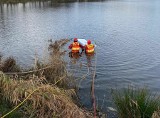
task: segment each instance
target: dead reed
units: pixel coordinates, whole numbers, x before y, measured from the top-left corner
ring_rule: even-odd
[[[81,109],[76,105],[74,103],[72,100],[72,96],[76,96],[75,90],[71,89],[67,90],[61,89],[57,87],[50,84],[43,84],[43,82],[45,78],[44,77],[38,78],[37,76],[33,76],[31,80],[17,80],[11,79],[6,76],[1,72],[0,75],[0,81],[1,95],[2,93],[4,99],[10,101],[12,104],[17,105],[21,102],[30,94],[34,91],[35,91],[25,102],[21,107],[20,109],[22,110],[25,117],[29,117],[46,118],[56,117],[61,118],[65,118],[63,117],[70,118],[81,118],[90,117],[90,114],[85,111]]]
[[[52,66],[51,67],[47,69],[44,70],[43,74],[45,75],[46,79],[48,82],[53,84],[58,80],[60,79],[58,78],[63,78],[65,79],[61,79],[63,80],[57,83],[59,84],[56,84],[60,87],[68,87],[68,83],[72,81],[73,82],[70,78],[67,71],[66,67],[66,63],[63,59],[63,55],[64,55],[66,51],[63,51],[62,48],[69,40],[65,39],[61,39],[63,40],[56,41],[50,44],[49,46],[50,56],[48,65]]]
[[[160,118],[160,110],[157,110],[156,112],[155,110],[152,116],[152,118]]]

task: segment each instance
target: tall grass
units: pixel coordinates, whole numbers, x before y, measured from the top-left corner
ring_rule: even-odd
[[[128,89],[124,89],[123,91],[117,90],[113,90],[112,92],[113,100],[116,106],[118,113],[119,118],[151,118],[153,113],[158,110],[158,108],[160,105],[160,101],[159,97],[153,96],[151,94],[147,88],[137,89],[132,88],[134,87],[128,87]]]
[[[53,84],[58,80],[60,79],[58,78],[65,78],[57,84],[60,87],[67,88],[70,82],[74,82],[73,79],[72,80],[70,76],[69,78],[69,73],[67,71],[66,67],[66,63],[63,59],[63,55],[64,55],[66,51],[61,49],[63,48],[62,47],[70,40],[65,39],[61,39],[63,40],[56,41],[50,44],[49,47],[50,54],[49,63],[46,65],[50,65],[51,67],[47,69],[45,69],[43,74],[44,74],[48,82],[52,83]]]
[[[77,105],[75,105],[72,99],[72,97],[77,95],[73,89],[67,90],[63,89],[59,89],[59,88],[50,84],[43,84],[43,80],[46,79],[42,77],[38,79],[35,75],[31,80],[17,80],[11,79],[6,76],[1,72],[0,75],[0,82],[1,94],[3,98],[11,103],[16,106],[17,105],[21,102],[30,94],[34,91],[35,91],[24,103],[21,107],[21,112],[22,110],[24,117],[47,118],[58,117],[62,118],[66,117],[71,118],[81,118],[90,117],[90,113],[89,115],[85,110],[80,109]]]

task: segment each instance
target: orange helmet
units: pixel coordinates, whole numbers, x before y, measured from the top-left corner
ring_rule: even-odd
[[[74,38],[74,42],[77,42],[79,40],[76,38]]]
[[[91,40],[89,40],[88,39],[87,44],[91,44]]]

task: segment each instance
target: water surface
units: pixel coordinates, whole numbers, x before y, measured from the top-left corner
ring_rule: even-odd
[[[160,22],[160,0],[114,0],[113,1],[95,2],[81,2],[56,4],[52,4],[49,2],[41,3],[41,2],[21,4],[11,5],[0,5],[0,52],[2,52],[5,57],[13,55],[22,66],[31,66],[34,62],[35,53],[42,59],[46,60],[46,56],[48,53],[48,40],[51,39],[71,38],[75,37],[89,39],[93,40],[96,44],[96,57],[90,60],[93,66],[96,59],[96,74],[95,87],[98,105],[106,111],[108,106],[112,106],[110,92],[111,88],[123,88],[128,86],[128,84],[136,87],[139,86],[147,85],[152,92],[159,92],[160,88]],[[87,106],[91,106],[90,102],[88,102],[90,93],[90,84],[92,77],[89,76],[81,82],[80,87],[81,101]],[[86,74],[88,71],[86,66],[74,70],[73,65],[70,68],[77,73]],[[77,65],[84,64],[84,65],[88,63],[85,54],[77,61]],[[70,60],[68,64],[71,64]],[[90,75],[92,71],[89,71]],[[68,61],[69,58],[65,60]]]

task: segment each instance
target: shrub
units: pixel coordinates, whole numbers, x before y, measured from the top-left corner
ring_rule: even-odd
[[[12,57],[9,57],[4,60],[2,60],[2,55],[0,55],[0,71],[7,72],[19,72],[20,71],[20,67],[16,64],[16,60]]]

